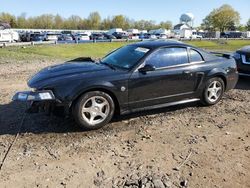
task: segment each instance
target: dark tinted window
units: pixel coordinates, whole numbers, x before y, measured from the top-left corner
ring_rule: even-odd
[[[179,65],[188,63],[188,59],[187,52],[186,48],[163,48],[165,49],[161,49],[153,53],[147,58],[146,63],[146,64],[150,64],[154,66],[156,67],[154,68],[158,68],[170,66]]]
[[[197,51],[190,49],[190,62],[198,62],[203,61],[202,57],[201,56]]]

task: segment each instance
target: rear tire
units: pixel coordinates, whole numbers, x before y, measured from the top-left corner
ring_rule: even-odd
[[[114,103],[112,99],[107,93],[99,91],[92,91],[87,93],[86,93],[81,96],[73,107],[73,115],[75,120],[78,124],[81,127],[86,130],[93,130],[98,129],[109,123],[113,116],[114,115],[115,107]]]
[[[225,90],[225,86],[224,82],[221,78],[217,77],[215,77],[208,80],[205,86],[205,88],[202,95],[202,99],[201,101],[203,105],[208,106],[216,104],[220,101],[222,97]]]

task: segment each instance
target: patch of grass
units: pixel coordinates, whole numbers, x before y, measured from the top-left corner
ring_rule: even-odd
[[[85,57],[85,56],[97,58],[98,57],[102,57],[109,52],[115,49],[130,43],[126,42],[114,42],[110,43],[99,43],[77,44],[67,44],[51,45],[29,46],[24,48],[20,47],[12,47],[4,48],[0,49],[0,63],[6,63],[14,61],[25,61],[29,62],[35,59],[49,60],[50,59],[60,59],[64,60],[73,59],[79,57]],[[246,45],[250,45],[250,40],[221,40],[217,41],[186,41],[186,43],[202,48],[210,50],[229,51],[234,51]]]
[[[123,43],[117,42],[113,42],[115,43],[97,43],[77,44],[79,45],[73,44],[67,44],[55,45],[45,46],[29,47],[24,49],[20,49],[20,53],[36,54],[44,56],[52,57],[57,58],[67,59],[84,56],[97,57],[101,57],[105,55],[107,53],[128,43],[122,42]]]
[[[205,49],[213,50],[230,51],[234,51],[238,49],[243,47],[244,46],[250,45],[250,40],[229,40],[221,39],[223,40],[211,41],[187,41],[186,43]]]
[[[0,63],[5,63],[9,61],[9,60],[16,61],[30,61],[36,58],[48,60],[49,59],[61,59],[65,60],[74,58],[79,57],[94,57],[94,58],[98,57],[102,57],[109,52],[124,45],[128,44],[128,42],[114,42],[112,43],[101,43],[75,44],[70,44],[48,45],[29,46],[23,47],[15,47],[1,48],[0,51]]]

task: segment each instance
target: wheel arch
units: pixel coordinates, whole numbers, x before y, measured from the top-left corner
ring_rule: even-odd
[[[217,68],[213,69],[213,70],[209,72],[208,77],[208,79],[206,80],[216,77],[221,78],[223,80],[225,89],[226,91],[227,85],[227,78],[226,74],[227,74],[225,70],[218,68]]]
[[[94,88],[91,88],[84,91],[80,93],[76,96],[75,97],[72,101],[72,103],[70,107],[72,110],[72,108],[76,103],[79,99],[80,97],[86,93],[94,91],[100,91],[105,93],[109,95],[112,99],[114,103],[115,107],[115,114],[120,114],[120,105],[118,100],[115,94],[110,90],[106,88],[98,87]]]

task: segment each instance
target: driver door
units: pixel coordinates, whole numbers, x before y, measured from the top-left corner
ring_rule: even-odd
[[[189,64],[187,49],[182,47],[169,47],[157,50],[147,57],[145,61],[142,66],[147,64],[152,65],[155,69],[151,71],[145,72],[141,72],[140,69],[133,72],[129,80],[129,104],[131,109],[137,108],[141,108],[175,101],[180,100],[186,97],[194,92],[195,88],[195,84],[196,78],[194,72],[194,67]]]

